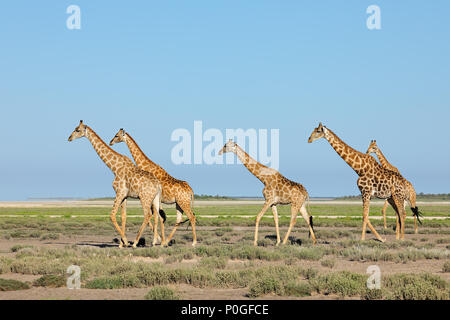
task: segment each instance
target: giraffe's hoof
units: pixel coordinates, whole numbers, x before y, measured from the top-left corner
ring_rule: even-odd
[[[197,242],[193,242],[192,245],[192,247],[195,247],[197,244]]]
[[[280,241],[277,241],[275,245],[275,246],[279,246],[280,245]]]

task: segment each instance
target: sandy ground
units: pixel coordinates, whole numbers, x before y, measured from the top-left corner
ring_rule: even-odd
[[[28,290],[0,292],[0,300],[9,299],[31,299],[35,300],[48,299],[72,299],[76,300],[87,299],[91,300],[98,299],[143,299],[149,288],[137,288],[113,290],[80,289],[54,288],[40,288],[34,287]],[[376,264],[383,274],[404,273],[413,273],[430,272],[450,281],[450,273],[442,273],[442,267],[446,260],[419,260],[406,263],[359,261],[350,261],[340,258],[336,258],[336,264],[332,269],[322,266],[320,261],[314,261],[300,260],[302,267],[312,267],[320,272],[341,271],[345,270],[365,274],[368,266]],[[0,239],[0,255],[13,258],[14,254],[10,249],[13,245],[26,244],[36,247],[63,248],[69,245],[97,248],[102,247],[116,247],[111,236],[104,236],[84,235],[76,236],[72,235],[55,240],[21,239]],[[231,289],[209,288],[197,288],[186,285],[172,285],[183,299],[215,299],[219,300],[242,299],[247,299],[248,288]],[[1,278],[18,280],[30,283],[41,276],[9,273],[0,275]],[[409,234],[405,237],[416,242],[425,239],[433,243],[436,239],[446,237],[445,235],[433,234],[425,234],[413,235]],[[151,263],[159,261],[163,263],[163,257],[156,259],[145,257],[130,257],[131,260]],[[328,296],[315,294],[301,299],[341,299],[337,296],[331,295]],[[253,233],[253,227],[238,226],[233,227],[233,231]],[[265,261],[253,260],[257,265],[280,264],[284,261]],[[198,258],[183,260],[177,264],[190,265],[198,262]],[[287,299],[287,297],[281,297],[270,295],[261,298],[268,299]],[[395,241],[395,235],[386,235],[388,242]],[[228,264],[241,264],[246,261],[230,260]],[[262,227],[261,232],[268,231],[272,232],[274,228]],[[348,230],[352,228],[325,228],[328,230],[333,229]],[[179,230],[178,236],[185,232]],[[202,227],[206,230],[212,227]],[[287,228],[281,228],[284,233]],[[131,248],[121,250],[132,250]],[[202,228],[198,228],[200,233]],[[293,297],[290,299],[299,299]]]

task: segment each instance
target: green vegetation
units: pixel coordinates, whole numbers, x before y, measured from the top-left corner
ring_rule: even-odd
[[[436,194],[426,194],[422,192],[421,192],[417,194],[417,200],[420,201],[450,201],[450,193]],[[350,195],[348,196],[344,196],[335,198],[335,200],[361,200],[361,195]]]
[[[363,293],[366,287],[366,283],[367,277],[363,275],[346,271],[341,271],[343,272],[332,273],[320,275],[310,281],[311,284],[314,290],[318,292],[326,295],[331,294],[337,294],[342,297],[347,296],[354,296],[359,295]]]
[[[62,287],[66,286],[66,280],[64,276],[58,275],[43,275],[43,276],[33,282],[33,286],[44,287],[48,287],[55,288]]]
[[[384,284],[389,291],[386,295],[386,299],[395,300],[445,300],[449,299],[448,283],[440,277],[426,273],[421,274],[398,274],[387,277],[383,280]]]
[[[29,289],[30,287],[29,285],[23,282],[15,280],[9,279],[1,279],[0,277],[0,291],[12,291]]]
[[[425,220],[419,228],[419,235],[414,235],[413,220],[408,218],[406,229],[406,241],[393,241],[394,233],[391,227],[395,221],[393,215],[387,220],[390,228],[384,231],[382,219],[370,220],[381,235],[390,239],[384,243],[373,241],[373,235],[368,232],[366,241],[360,241],[361,223],[361,207],[354,205],[311,205],[318,244],[313,245],[303,219],[299,218],[292,234],[293,238],[292,244],[275,246],[275,229],[272,215],[268,212],[261,222],[258,246],[253,246],[254,217],[260,209],[259,205],[200,206],[195,210],[198,221],[198,246],[191,247],[192,232],[189,226],[179,227],[171,247],[149,246],[150,240],[144,248],[119,250],[111,240],[118,235],[109,221],[109,208],[0,208],[0,236],[9,248],[0,253],[0,274],[12,273],[41,276],[31,285],[46,287],[64,287],[67,267],[74,264],[81,267],[81,287],[91,289],[151,288],[145,299],[173,299],[182,298],[175,288],[179,285],[187,285],[200,288],[215,288],[244,289],[248,296],[254,298],[269,295],[299,297],[318,294],[365,299],[449,299],[449,283],[435,274],[450,272],[450,238],[450,219],[434,220]],[[404,264],[424,260],[434,261],[434,274],[391,274],[383,277],[381,290],[370,290],[365,287],[368,274],[338,271],[347,265],[356,265],[367,262]],[[436,216],[449,216],[450,206],[423,206],[424,214]],[[142,217],[129,217],[127,221],[127,234],[131,240],[142,223]],[[290,221],[289,207],[281,207],[279,211],[282,237]],[[174,209],[168,208],[166,236],[175,223]],[[141,208],[129,208],[128,215],[141,214]],[[380,215],[381,207],[373,206],[373,216]],[[148,241],[153,236],[148,227],[144,234]],[[344,218],[330,219],[326,215],[342,215]],[[75,243],[63,247],[62,242]],[[91,237],[98,238],[98,242],[90,241]],[[201,215],[211,215],[217,218],[208,218]],[[17,283],[4,288],[15,287]]]
[[[336,262],[335,259],[325,259],[321,261],[321,265],[325,267],[332,268],[334,267]]]
[[[442,270],[445,274],[446,273],[450,272],[450,261],[449,263],[448,261],[444,263]]]
[[[108,222],[111,208],[107,207],[57,207],[43,208],[39,207],[31,208],[19,208],[0,208],[0,216],[31,216],[36,218],[40,218],[46,216],[66,217],[68,218],[72,216],[80,217],[84,216],[95,217],[104,217]],[[254,225],[254,218],[261,209],[262,205],[258,204],[234,205],[231,201],[228,205],[207,205],[195,206],[194,211],[200,220],[202,215],[209,216],[216,216],[228,219],[233,217],[246,216],[251,217],[250,221]],[[339,216],[356,217],[361,219],[362,215],[362,206],[358,203],[346,205],[322,204],[316,204],[312,201],[310,204],[311,213],[314,217],[327,216]],[[450,207],[445,205],[428,205],[419,207],[425,216],[436,216],[449,217],[450,213]],[[143,210],[138,203],[137,206],[128,205],[127,212],[128,215],[136,215],[143,216]],[[283,218],[288,222],[290,218],[290,206],[279,206],[278,209],[279,216]],[[370,212],[370,216],[381,216],[382,202],[378,202],[371,205]],[[175,208],[165,208],[164,210],[169,217],[175,220],[176,212]],[[390,221],[395,222],[395,214],[392,208],[388,206],[387,215]],[[273,221],[272,213],[268,212],[263,217]],[[26,222],[25,227],[30,227],[36,222],[33,220]],[[411,210],[407,207],[407,213],[409,217],[413,216]],[[201,220],[211,220],[205,218]]]
[[[150,289],[150,290],[145,296],[146,301],[147,300],[179,300],[179,296],[177,294],[174,290],[164,286],[157,286]]]

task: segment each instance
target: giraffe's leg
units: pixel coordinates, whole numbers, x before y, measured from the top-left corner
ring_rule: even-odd
[[[290,233],[292,229],[295,224],[297,219],[297,215],[299,210],[297,206],[293,204],[291,204],[291,218],[289,227],[285,236],[283,240],[283,245],[287,243]]]
[[[158,238],[162,246],[166,241],[165,240],[165,226],[164,222],[165,223],[163,218],[159,215],[159,211],[158,214],[160,220],[161,226],[161,237],[158,236]]]
[[[121,205],[121,228],[123,233],[125,233],[126,223],[127,214],[126,211],[127,199],[124,199]]]
[[[154,229],[153,225],[151,221],[152,216],[150,216],[150,218],[148,222],[148,224],[150,228],[152,231],[153,233]],[[153,212],[153,206],[151,209],[151,212]]]
[[[192,246],[196,246],[197,242],[196,229],[196,218],[194,214],[191,209],[191,205],[190,198],[187,199],[189,200],[183,201],[179,201],[179,206],[181,209],[181,211],[185,213],[188,218],[191,225],[193,235],[193,239]]]
[[[370,204],[370,196],[363,195],[363,219],[362,232],[361,239],[362,241],[365,240],[366,230],[367,225],[368,221],[369,212]]]
[[[389,204],[388,200],[386,200],[382,209],[383,218],[384,222],[384,229],[387,229],[386,216],[386,211]]]
[[[151,205],[150,216],[150,220],[149,218],[148,224],[150,228],[152,231],[153,232],[154,232],[154,228],[152,223],[151,220],[153,216],[155,213],[155,209],[153,204]],[[157,238],[158,242],[161,242],[162,241],[160,236],[158,235],[160,234],[157,234]],[[157,214],[159,215],[159,211]],[[161,210],[161,205],[160,208]]]
[[[366,227],[368,226],[371,231],[376,237],[379,241],[384,242],[385,240],[381,238],[381,237],[372,225],[369,220],[370,200],[370,195],[368,196],[363,196],[364,201],[363,202],[363,227],[362,236],[361,240],[365,240]]]
[[[394,210],[396,214],[396,240],[399,240],[399,232],[400,228],[399,219],[399,212],[396,204],[393,198],[392,198],[387,199],[387,200]]]
[[[148,222],[152,216],[151,211],[151,202],[149,198],[148,200],[148,196],[142,195],[141,194],[140,199],[144,214],[144,219],[136,237],[133,247],[136,248],[137,245],[145,228],[148,223]]]
[[[307,223],[308,225],[310,234],[313,241],[313,244],[316,244],[316,239],[313,228],[312,227],[310,221],[311,223],[310,217],[306,209],[305,204],[304,202],[300,209],[300,212]]]
[[[379,241],[384,242],[385,242],[385,239],[382,239],[381,237],[371,223],[367,218],[367,224],[369,228],[374,234]]]
[[[254,242],[254,246],[257,246],[258,235],[258,231],[259,223],[262,217],[269,207],[270,205],[270,203],[266,202],[265,203],[262,209],[258,214],[256,218],[255,231]]]
[[[417,218],[415,214],[414,217],[414,233],[417,234],[418,234],[418,229]]]
[[[400,225],[401,223],[400,230],[400,240],[404,240],[404,235],[406,220],[406,211],[403,204],[403,206],[400,206],[399,214],[400,218]],[[401,204],[403,202],[397,201]]]
[[[152,199],[152,203],[154,211],[153,217],[154,219],[154,235],[152,244],[153,244],[154,247],[158,241],[158,231],[157,233],[158,227],[158,220],[160,217],[159,213],[160,207],[160,193],[157,193],[153,200]],[[163,226],[162,229],[163,231]]]
[[[274,205],[273,204],[272,209],[273,215],[275,224],[276,232],[277,239],[276,246],[278,246],[280,242],[279,224],[279,222],[278,215],[276,206]],[[283,243],[284,245],[284,242]]]
[[[120,206],[125,199],[126,197],[126,192],[122,192],[124,193],[117,193],[116,196],[114,203],[113,208],[110,215],[110,218],[116,230],[117,230],[121,237],[122,241],[119,245],[119,248],[122,248],[124,244],[124,246],[128,246],[128,242],[125,233],[119,226],[117,222],[116,216]]]
[[[176,204],[176,208],[177,214],[176,223],[168,237],[164,245],[166,245],[169,243],[173,236],[176,230],[181,223],[182,221],[182,210],[178,204]]]

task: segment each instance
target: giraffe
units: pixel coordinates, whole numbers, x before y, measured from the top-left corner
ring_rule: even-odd
[[[318,127],[314,129],[309,138],[307,143],[311,143],[321,138],[325,138],[338,154],[359,176],[357,184],[362,196],[363,204],[363,220],[361,240],[365,240],[366,229],[367,225],[379,241],[384,242],[383,240],[369,221],[369,210],[371,195],[383,199],[388,199],[389,203],[393,206],[398,216],[396,232],[396,239],[404,240],[404,232],[406,213],[403,204],[408,195],[408,187],[405,179],[397,173],[383,168],[371,155],[362,153],[352,148],[346,144],[332,131],[319,123]]]
[[[185,213],[192,227],[193,237],[192,246],[195,246],[197,242],[196,231],[196,220],[195,215],[192,209],[193,206],[194,194],[188,183],[174,178],[170,175],[161,167],[149,159],[144,153],[135,141],[124,129],[120,129],[110,142],[111,147],[116,143],[125,142],[127,145],[133,157],[138,168],[151,173],[160,181],[162,188],[162,193],[161,202],[165,204],[175,204],[177,213],[177,218],[176,223],[164,245],[167,245],[172,238],[178,226],[186,221],[182,221],[182,214]]]
[[[413,186],[409,181],[405,179],[408,187],[409,192],[409,196],[408,196],[404,205],[408,202],[413,213],[414,219],[414,224],[415,234],[419,233],[418,232],[418,226],[417,221],[421,224],[420,217],[421,213],[416,205],[416,194],[415,190]],[[377,156],[382,167],[391,171],[398,172],[396,173],[400,174],[399,169],[389,163],[377,145],[376,140],[372,140],[366,153],[366,154],[375,153]],[[387,229],[386,218],[386,211],[389,203],[386,199],[382,211],[384,222],[384,228]]]
[[[153,175],[138,168],[134,164],[129,158],[118,153],[113,150],[88,126],[81,120],[79,124],[68,138],[69,142],[82,137],[86,137],[91,143],[93,147],[99,156],[115,175],[113,185],[116,195],[110,218],[115,228],[123,240],[119,244],[119,248],[129,245],[125,234],[126,212],[126,201],[128,197],[133,198],[139,198],[144,211],[144,221],[140,228],[135,241],[132,246],[136,248],[142,233],[153,214],[150,210],[152,205],[155,211],[153,215],[154,219],[154,233],[153,246],[157,241],[157,228],[159,212],[161,192],[161,186],[159,182]],[[122,228],[120,228],[117,222],[116,217],[119,207],[121,207],[122,223]],[[164,230],[162,225],[161,230],[164,239]]]
[[[308,213],[305,206],[307,199],[309,202],[309,196],[305,188],[300,184],[292,181],[286,178],[274,169],[264,166],[248,155],[243,149],[230,139],[217,154],[221,155],[224,153],[231,152],[235,154],[249,171],[264,184],[264,188],[262,192],[265,199],[264,205],[262,209],[258,214],[256,218],[254,241],[254,246],[257,246],[258,236],[258,229],[260,220],[269,207],[272,208],[276,231],[277,240],[276,245],[280,245],[280,240],[277,205],[284,205],[291,204],[291,218],[288,230],[283,240],[282,244],[286,244],[290,233],[296,221],[299,210],[305,220],[309,228],[309,233],[315,245],[316,241],[313,228],[312,217]]]

